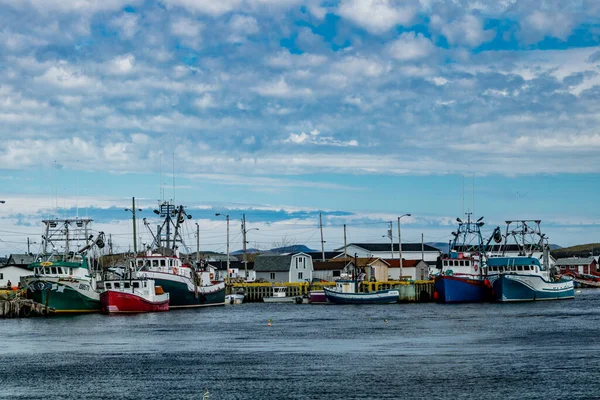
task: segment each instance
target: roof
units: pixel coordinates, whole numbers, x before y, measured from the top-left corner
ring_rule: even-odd
[[[325,260],[329,260],[334,258],[342,254],[343,254],[343,252],[335,251],[325,251]],[[318,252],[317,251],[313,252],[307,252],[305,253],[311,256],[313,260],[321,260],[322,258],[322,252]]]
[[[347,264],[340,262],[331,262],[313,261],[313,267],[315,271],[321,271],[338,270],[342,270],[345,266]]]
[[[256,256],[255,261],[254,268],[256,272],[288,272],[290,268],[292,257],[292,255],[275,255],[273,256]]]
[[[409,267],[407,268],[412,268],[416,267],[419,263],[424,262],[423,260],[408,260],[403,258],[402,267],[404,268]],[[399,268],[400,266],[400,260],[398,259],[386,259],[388,260],[384,260],[390,265],[390,268]]]
[[[352,263],[352,265],[356,261],[358,267],[364,267],[372,264],[379,260],[380,261],[387,264],[386,260],[376,257],[359,257],[355,259],[354,257],[349,257],[345,258],[343,257],[339,257],[329,261],[329,263],[333,263],[346,265],[348,263]]]
[[[375,252],[389,252],[392,247],[391,243],[351,243],[347,245],[348,247],[353,246],[359,247],[368,251]],[[402,252],[421,252],[422,248],[422,243],[402,243]],[[427,244],[423,244],[423,250],[426,252],[430,252],[441,253],[438,249],[432,246]],[[399,249],[398,243],[393,243],[393,250],[397,253]],[[336,251],[343,251],[344,247],[340,247],[342,248],[336,249]]]
[[[208,264],[216,268],[219,270],[225,271],[227,268],[227,264],[226,259],[224,260],[209,261]],[[230,258],[230,268],[238,269],[241,270],[245,270],[246,268],[243,262],[242,261],[232,260]],[[254,268],[254,263],[249,261],[248,264],[247,269],[249,270],[253,270]]]
[[[555,264],[556,266],[567,265],[569,266],[574,265],[588,265],[592,264],[595,260],[596,259],[592,257],[582,258],[573,257],[569,258],[564,258],[556,260]]]
[[[25,253],[18,253],[16,254],[11,254],[8,259],[7,264],[12,264],[27,265],[32,263],[35,262],[36,257],[33,255]]]

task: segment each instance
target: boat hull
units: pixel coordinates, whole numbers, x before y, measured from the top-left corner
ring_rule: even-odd
[[[268,303],[301,303],[302,301],[302,297],[298,296],[294,297],[265,297],[263,298],[263,302]]]
[[[139,313],[150,312],[169,311],[169,296],[167,295],[156,296],[162,300],[156,301],[150,301],[136,294],[110,290],[108,290],[100,294],[101,311],[104,313]]]
[[[311,291],[309,294],[309,302],[312,304],[323,304],[327,303],[327,299],[324,291],[322,290],[320,291]]]
[[[574,298],[574,290],[573,281],[569,280],[561,280],[557,282],[549,282],[537,275],[505,274],[493,278],[492,285],[494,292],[495,301],[504,302],[536,301],[543,300],[553,300],[570,299]]]
[[[482,280],[453,276],[437,276],[434,281],[435,283],[435,293],[437,293],[437,297],[436,301],[444,303],[479,302],[487,301],[490,297],[488,288]]]
[[[56,313],[82,313],[99,312],[101,307],[98,293],[93,289],[90,281],[73,278],[66,279],[60,278],[43,278],[31,276],[21,278],[27,289],[27,297],[34,301],[50,308]]]
[[[147,271],[143,271],[139,274],[149,279],[154,279],[156,286],[161,286],[165,293],[169,293],[170,300],[169,309],[186,308],[191,308],[213,306],[220,306],[225,304],[226,291],[224,282],[220,282],[209,286],[197,286],[194,294],[194,286],[191,279],[182,277],[177,275],[161,273]]]
[[[229,294],[231,295],[226,295],[225,300],[225,304],[242,304],[245,296],[241,294]]]
[[[327,301],[336,304],[390,304],[399,302],[399,290],[388,290],[366,293],[344,293],[338,292],[325,288],[324,291]]]

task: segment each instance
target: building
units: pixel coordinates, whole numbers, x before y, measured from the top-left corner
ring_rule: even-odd
[[[355,262],[358,267],[355,278],[363,280],[384,282],[388,280],[388,270],[389,264],[384,260],[377,258],[347,258],[339,257],[326,262],[317,261],[313,262],[315,270],[313,276],[318,279],[329,281],[334,281],[340,279],[351,279],[355,266]]]
[[[229,274],[229,278],[233,280],[244,279],[247,269],[248,279],[245,281],[254,281],[255,279],[254,262],[248,262],[247,268],[242,261],[234,260],[230,260],[229,267],[229,271],[227,271],[227,261],[226,260],[208,261],[207,266],[218,280],[226,280]]]
[[[258,256],[255,258],[254,269],[256,273],[256,280],[263,280],[267,282],[312,282],[314,269],[311,255],[302,252],[298,253],[285,255],[278,255]]]
[[[0,267],[0,289],[4,289],[8,287],[8,282],[11,281],[11,287],[17,287],[19,283],[22,276],[32,275],[32,271],[20,265],[12,265],[8,264]]]
[[[395,259],[399,259],[399,244],[394,242],[392,251],[392,243],[352,243],[347,245],[345,254],[349,257],[368,258],[378,258],[386,260]],[[402,243],[402,258],[406,260],[413,260],[436,261],[441,254],[441,251],[434,247],[427,244],[417,243]],[[344,257],[344,247],[335,250],[341,253],[337,258]]]
[[[561,274],[596,274],[600,275],[598,271],[598,265],[596,259],[593,257],[582,258],[574,257],[569,258],[564,258],[556,260],[555,267],[559,268]]]
[[[26,266],[32,263],[35,262],[36,256],[35,256],[31,254],[24,253],[22,254],[11,254],[8,259],[8,260],[5,265],[12,265],[28,267]]]
[[[402,276],[400,276],[400,259],[395,259],[393,260],[386,260],[389,265],[389,270],[388,280],[395,280],[405,279],[412,280],[428,280],[430,275],[430,265],[426,262],[422,260],[409,260],[403,259],[402,268]]]
[[[313,279],[317,280],[326,281],[334,281],[340,279],[345,270],[346,264],[343,262],[313,261]]]

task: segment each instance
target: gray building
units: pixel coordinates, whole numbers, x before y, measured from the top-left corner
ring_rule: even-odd
[[[255,259],[254,268],[257,280],[263,280],[267,282],[311,282],[313,275],[313,266],[312,257],[305,253],[295,253],[297,254],[258,256]]]

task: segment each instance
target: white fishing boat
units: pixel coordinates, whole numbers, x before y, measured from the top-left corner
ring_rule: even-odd
[[[237,292],[225,296],[225,304],[239,304],[243,303],[245,296],[246,295],[242,292]]]
[[[303,299],[302,296],[287,296],[287,287],[273,287],[273,296],[266,296],[263,298],[263,302],[270,303],[302,303]]]
[[[358,281],[354,280],[337,280],[335,288],[324,287],[324,292],[328,302],[339,304],[389,304],[399,302],[399,291],[395,289],[381,290],[373,292],[358,292]]]

